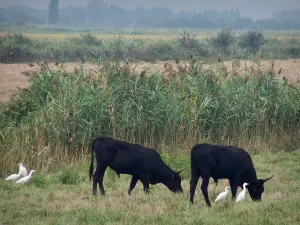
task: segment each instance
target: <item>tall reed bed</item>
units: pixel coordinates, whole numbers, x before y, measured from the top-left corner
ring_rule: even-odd
[[[147,74],[144,70],[140,75],[131,70],[129,63],[110,62],[100,67],[98,71],[86,75],[82,67],[69,74],[62,70],[52,70],[44,66],[41,70],[40,75],[31,77],[31,87],[22,91],[15,100],[1,108],[0,119],[0,149],[1,153],[0,166],[2,173],[16,167],[16,163],[21,161],[34,168],[48,170],[62,163],[69,163],[84,157],[87,153],[92,139],[95,135],[104,135],[139,143],[161,149],[180,149],[189,150],[194,143],[206,141],[242,146],[250,150],[283,149],[290,150],[299,145],[300,90],[286,81],[282,82],[277,80],[272,71],[257,70],[243,74],[229,74],[221,68],[216,71],[203,69],[200,64],[195,63],[185,66],[179,63],[176,68],[166,64],[166,73]]]

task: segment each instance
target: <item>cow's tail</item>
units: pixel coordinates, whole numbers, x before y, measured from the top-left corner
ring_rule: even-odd
[[[92,142],[91,147],[91,162],[89,170],[89,174],[90,180],[91,182],[91,178],[93,173],[94,167],[93,169],[94,154],[94,146],[95,138]]]
[[[202,144],[197,144],[193,146],[190,153],[190,161],[191,171],[191,175],[192,177],[195,176],[200,173],[201,175],[201,172],[199,171],[195,156],[195,154],[196,150],[202,147],[204,145]]]
[[[195,171],[196,164],[194,154],[195,151],[198,146],[199,145],[194,145],[191,150],[190,155],[190,160],[191,170],[192,174],[194,169]]]

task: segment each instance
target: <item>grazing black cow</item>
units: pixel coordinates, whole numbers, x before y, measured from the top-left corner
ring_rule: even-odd
[[[191,169],[190,192],[190,202],[193,203],[193,199],[198,180],[201,175],[202,179],[201,189],[208,207],[212,206],[211,205],[208,195],[207,189],[210,177],[212,177],[217,184],[218,179],[229,179],[233,199],[235,199],[238,186],[242,187],[244,182],[250,183],[247,188],[253,201],[261,201],[261,196],[264,190],[264,183],[272,178],[273,176],[266,179],[257,179],[256,172],[250,155],[243,149],[231,146],[214,145],[205,143],[194,145],[191,151]]]
[[[138,180],[142,182],[145,192],[149,193],[149,184],[155,184],[160,183],[164,184],[167,188],[173,192],[183,192],[181,184],[181,179],[179,174],[182,170],[178,172],[174,171],[164,163],[159,154],[155,150],[137,144],[133,144],[107,137],[95,137],[92,143],[92,154],[89,174],[91,179],[93,171],[93,165],[94,151],[96,156],[97,167],[93,177],[93,194],[97,195],[97,183],[99,183],[99,187],[102,195],[105,195],[105,191],[103,185],[103,178],[105,171],[108,166],[117,173],[118,177],[121,174],[127,174],[132,175],[132,177],[128,193],[130,196],[132,191],[135,187]]]

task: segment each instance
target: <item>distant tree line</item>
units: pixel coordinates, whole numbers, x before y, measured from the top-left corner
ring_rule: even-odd
[[[59,0],[50,0],[48,10],[38,10],[22,6],[18,6],[2,9],[0,9],[0,22],[15,24],[22,24],[26,23],[39,24],[44,24],[79,25],[99,25],[104,26],[127,27],[134,23],[136,27],[161,27],[180,28],[184,27],[199,28],[221,28],[225,26],[229,26],[235,29],[240,29],[246,27],[250,27],[254,24],[264,29],[300,29],[300,9],[284,11],[275,13],[271,18],[262,20],[254,20],[247,17],[243,17],[238,9],[233,8],[224,11],[210,10],[206,10],[200,13],[195,13],[184,11],[177,13],[168,8],[159,7],[155,7],[148,9],[144,8],[143,5],[139,5],[134,9],[125,9],[113,4],[109,4],[98,0],[89,1],[85,7],[71,6],[59,9]]]

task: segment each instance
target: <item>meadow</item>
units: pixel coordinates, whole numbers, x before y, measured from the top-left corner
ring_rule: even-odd
[[[266,177],[271,174],[276,174],[265,186],[262,202],[257,203],[251,201],[249,194],[243,202],[235,203],[229,197],[228,202],[217,204],[212,201],[212,208],[207,208],[198,184],[194,205],[189,204],[189,173],[185,171],[182,185],[185,193],[181,195],[172,193],[162,185],[151,186],[149,195],[144,195],[142,184],[138,183],[131,196],[126,195],[130,180],[130,176],[122,175],[119,179],[113,171],[109,170],[105,173],[104,184],[107,192],[105,196],[92,196],[92,184],[88,179],[89,160],[69,165],[66,168],[47,173],[38,171],[29,183],[23,186],[19,186],[10,182],[0,181],[0,214],[1,224],[94,224],[208,224],[243,224],[250,225],[254,224],[275,225],[289,224],[290,225],[299,224],[300,220],[299,208],[300,204],[300,188],[299,171],[300,150],[292,152],[281,152],[273,153],[269,151],[261,152],[253,157],[259,177]],[[162,154],[166,162],[175,166],[183,162],[188,168],[189,162],[188,155],[189,147],[177,150],[180,154],[170,155]],[[209,195],[212,200],[223,190],[227,181],[220,181],[214,195],[214,183],[209,184]]]
[[[29,63],[36,70],[26,73],[28,84],[16,91],[11,101],[0,103],[0,224],[138,224],[142,223],[163,224],[298,224],[300,220],[299,208],[300,136],[300,92],[298,79],[290,80],[281,74],[281,69],[274,66],[273,58],[292,58],[291,64],[296,64],[300,42],[296,39],[263,38],[264,42],[252,42],[248,37],[254,33],[247,33],[240,36],[231,35],[231,31],[225,30],[202,41],[189,32],[184,32],[172,40],[149,40],[119,37],[110,40],[100,39],[90,33],[56,40],[30,37],[22,34],[11,34],[1,37],[1,63]],[[188,203],[190,168],[189,153],[192,145],[204,142],[232,145],[244,148],[252,155],[259,179],[275,174],[274,178],[266,183],[262,202],[253,203],[248,195],[244,202],[237,204],[231,201],[218,205],[213,204],[211,209],[206,208],[198,183],[194,206]],[[90,161],[90,142],[95,135],[109,136],[155,148],[162,156],[166,163],[175,169],[186,168],[182,175],[184,195],[171,194],[163,185],[150,186],[150,195],[145,195],[139,182],[132,196],[128,196],[129,177],[124,175],[119,178],[111,169],[106,172],[104,182],[107,192],[106,196],[92,196],[92,184],[88,179],[88,169]],[[16,171],[18,162],[23,162],[27,169],[37,169],[36,174],[28,184],[20,186],[3,180],[7,175]],[[148,70],[135,67],[138,60],[151,64],[157,60],[173,60],[160,63],[160,68]],[[214,193],[214,184],[209,185],[209,194],[212,199],[223,190],[228,181],[222,180]],[[241,67],[241,58],[252,62],[252,66]],[[76,66],[66,70],[66,62],[76,62]],[[262,59],[271,59],[269,66],[262,66]],[[215,68],[204,65],[208,62],[215,62]],[[93,64],[93,68],[86,70],[87,63]],[[259,31],[254,31],[255,37],[261,37]]]

